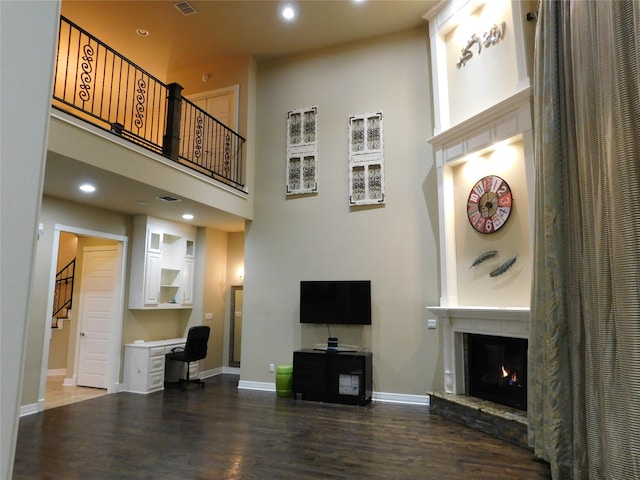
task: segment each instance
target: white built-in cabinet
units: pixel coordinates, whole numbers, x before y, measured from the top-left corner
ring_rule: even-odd
[[[136,309],[191,308],[193,301],[193,289],[195,257],[195,245],[196,231],[195,227],[146,216],[135,216],[134,221],[129,308]]]

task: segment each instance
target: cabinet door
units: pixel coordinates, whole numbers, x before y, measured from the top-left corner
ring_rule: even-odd
[[[183,265],[182,295],[182,304],[193,304],[193,291],[194,271],[194,267],[195,263],[193,258],[185,258]]]
[[[148,252],[160,253],[162,244],[162,232],[155,228],[150,226],[147,231],[147,243],[146,248]]]
[[[145,275],[144,280],[144,304],[158,304],[158,299],[160,288],[161,269],[160,266],[160,254],[156,253],[147,253],[146,256]]]

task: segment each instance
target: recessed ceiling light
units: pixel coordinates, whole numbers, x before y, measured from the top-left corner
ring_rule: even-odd
[[[283,4],[281,8],[280,13],[282,17],[285,21],[290,21],[294,20],[297,14],[297,8],[295,4],[293,3],[285,3],[287,4]]]
[[[95,186],[94,186],[90,184],[84,184],[79,187],[79,188],[82,192],[89,193],[91,193],[95,191],[96,190]]]
[[[142,36],[140,37],[145,37],[149,36],[149,31],[146,31],[148,30],[141,28],[137,28],[136,31],[137,35]]]
[[[186,214],[181,215],[183,216],[181,217],[186,220],[192,220],[194,217],[194,215],[186,213]]]

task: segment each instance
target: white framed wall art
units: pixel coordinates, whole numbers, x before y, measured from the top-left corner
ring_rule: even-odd
[[[286,171],[286,195],[317,193],[318,189],[317,168],[318,137],[317,133],[318,123],[318,106],[289,110],[287,117],[287,148]]]
[[[349,204],[353,206],[362,205],[383,204],[385,200],[384,181],[383,112],[377,112],[349,116]]]

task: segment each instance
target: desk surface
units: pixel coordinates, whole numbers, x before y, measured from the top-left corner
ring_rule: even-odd
[[[175,345],[185,345],[187,338],[175,338],[171,339],[167,339],[154,341],[135,342],[124,345],[130,347],[146,348],[159,347],[163,347]]]

